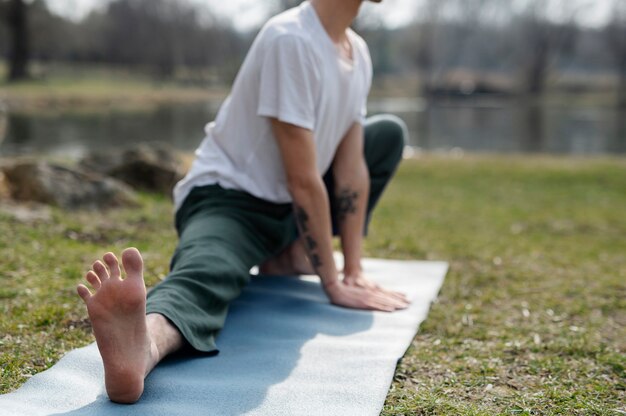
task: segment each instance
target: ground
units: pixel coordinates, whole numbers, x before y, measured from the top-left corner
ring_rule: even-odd
[[[617,158],[583,159],[549,157],[469,156],[459,159],[431,156],[405,161],[377,211],[366,246],[367,255],[376,257],[446,260],[452,265],[439,298],[397,371],[382,415],[615,415],[626,414],[626,214],[626,160]],[[51,366],[67,351],[93,341],[84,307],[73,290],[92,260],[108,249],[119,253],[125,246],[136,245],[145,255],[147,283],[153,285],[165,276],[176,239],[172,224],[171,202],[163,197],[143,194],[141,209],[113,210],[100,215],[77,213],[71,215],[56,209],[19,220],[0,209],[0,394],[12,391],[32,375]]]
[[[229,90],[225,85],[215,82],[206,77],[198,79],[188,77],[183,80],[160,80],[138,73],[106,66],[71,66],[60,64],[47,66],[45,75],[39,75],[30,80],[16,83],[7,83],[3,76],[3,66],[0,60],[0,114],[4,106],[16,113],[52,114],[69,110],[74,113],[95,111],[100,112],[108,109],[118,111],[133,111],[149,109],[162,104],[185,103],[204,103],[208,100],[221,100],[227,95]]]

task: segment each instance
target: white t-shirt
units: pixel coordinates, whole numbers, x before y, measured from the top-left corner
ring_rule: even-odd
[[[323,27],[312,4],[306,2],[269,20],[255,40],[235,80],[231,93],[220,109],[215,121],[205,127],[206,136],[196,152],[196,158],[186,177],[177,184],[174,190],[174,201],[177,210],[193,187],[219,183],[223,188],[242,190],[262,199],[277,203],[287,203],[293,201],[288,191],[283,163],[271,126],[270,117],[311,130],[314,136],[318,171],[322,176],[331,164],[338,145],[354,122],[362,122],[365,116],[365,108],[372,77],[372,67],[368,49],[363,39],[350,29],[347,34],[352,47],[352,61],[343,58]]]

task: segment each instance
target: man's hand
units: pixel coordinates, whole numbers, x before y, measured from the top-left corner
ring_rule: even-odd
[[[343,281],[346,285],[351,286],[365,288],[378,291],[382,293],[392,297],[400,301],[404,302],[408,305],[410,302],[406,296],[406,295],[400,292],[393,291],[383,288],[374,282],[366,278],[361,271],[357,271],[359,272],[344,273]]]
[[[330,300],[334,305],[357,309],[376,310],[390,312],[407,308],[410,303],[403,294],[392,292],[382,289],[366,279],[361,278],[361,283],[368,282],[368,287],[347,284],[345,280],[335,282],[329,285],[325,285],[324,288]]]

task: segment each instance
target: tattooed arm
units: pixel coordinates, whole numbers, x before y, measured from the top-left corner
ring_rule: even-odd
[[[323,287],[331,302],[336,305],[352,308],[392,311],[408,306],[406,302],[389,295],[377,288],[353,285],[349,285],[339,279],[332,252],[332,239],[329,201],[323,181],[317,169],[314,139],[311,131],[271,118],[272,127],[280,151],[286,174],[289,190],[294,202],[294,213],[309,260],[322,281]]]
[[[399,304],[406,304],[408,301],[404,294],[383,289],[365,277],[361,266],[362,244],[370,185],[369,180],[369,175],[365,161],[363,147],[364,137],[363,126],[359,123],[355,123],[343,139],[337,150],[333,165],[333,171],[335,183],[335,213],[338,223],[344,258],[344,277],[343,282],[348,285],[368,288],[386,296]]]
[[[338,281],[338,274],[332,252],[332,237],[329,202],[323,181],[317,170],[316,158],[313,133],[308,130],[272,119],[272,126],[281,154],[285,169],[289,189],[294,202],[294,212],[298,227],[309,259],[315,271],[320,277],[325,288],[335,285]]]
[[[363,126],[359,123],[355,123],[350,129],[338,147],[333,164],[333,172],[335,180],[335,213],[338,223],[344,260],[344,276],[353,276],[361,272],[362,239],[369,193],[369,176],[363,153]]]

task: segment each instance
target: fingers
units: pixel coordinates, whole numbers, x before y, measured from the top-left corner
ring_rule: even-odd
[[[379,295],[384,297],[380,298],[384,302],[388,301],[393,306],[400,309],[404,309],[410,305],[410,301],[408,299],[405,294],[385,289],[378,285],[366,280],[369,284],[361,286],[365,289],[369,290]]]
[[[395,299],[403,302],[409,304],[411,303],[407,296],[403,293],[389,290],[383,288],[379,288],[379,290],[387,295],[392,297]]]
[[[361,277],[355,278],[345,278],[344,281],[346,285],[356,287],[373,290],[391,297],[398,301],[403,302],[407,307],[410,302],[405,294],[398,292],[390,290],[385,289],[372,281],[368,279]]]
[[[393,310],[398,310],[407,308],[409,304],[405,301],[383,293],[379,292],[374,297],[376,303],[388,308],[393,308]]]
[[[406,300],[386,293],[380,289],[375,289],[344,285],[342,291],[342,296],[333,302],[338,305],[352,308],[390,312],[406,308],[410,305]]]

